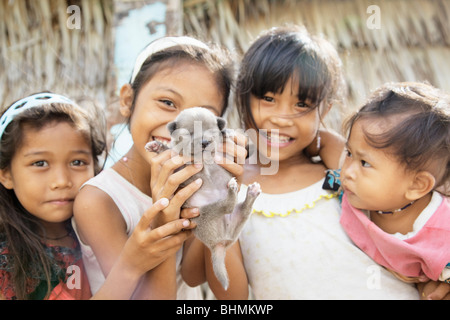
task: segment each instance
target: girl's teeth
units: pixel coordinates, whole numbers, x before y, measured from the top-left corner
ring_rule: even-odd
[[[290,137],[286,136],[282,136],[272,135],[268,134],[267,137],[268,141],[275,142],[284,143],[289,141],[290,139]]]

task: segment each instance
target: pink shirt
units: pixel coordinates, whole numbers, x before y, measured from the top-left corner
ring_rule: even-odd
[[[344,192],[342,203],[342,207],[341,224],[353,242],[376,262],[385,267],[405,276],[414,277],[424,274],[434,281],[438,280],[439,276],[446,266],[450,261],[450,204],[448,198],[442,196],[442,201],[438,208],[419,231],[410,238],[403,240],[399,239],[394,236],[383,231],[370,220],[366,214],[350,205]]]

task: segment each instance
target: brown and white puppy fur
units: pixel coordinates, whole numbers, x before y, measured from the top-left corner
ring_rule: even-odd
[[[203,181],[201,188],[186,201],[182,208],[198,207],[200,215],[192,220],[198,225],[193,231],[196,237],[200,240],[211,250],[213,268],[216,276],[226,291],[229,284],[228,275],[225,264],[226,251],[238,238],[252,211],[253,204],[261,191],[259,184],[255,183],[249,185],[245,200],[237,204],[238,185],[236,179],[226,170],[213,161],[216,149],[227,137],[226,121],[204,108],[195,107],[187,109],[181,112],[175,120],[167,125],[171,136],[171,149],[178,154],[192,157],[194,162],[203,164],[203,169],[198,173],[179,186],[182,187],[199,178]],[[151,141],[146,146],[147,151],[159,153],[170,148],[159,141]]]

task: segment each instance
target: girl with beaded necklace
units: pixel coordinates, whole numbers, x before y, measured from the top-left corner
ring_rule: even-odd
[[[450,205],[448,200],[450,177],[450,97],[430,85],[423,83],[407,82],[403,83],[388,83],[375,90],[364,106],[347,121],[348,135],[346,156],[341,172],[341,179],[343,191],[341,223],[352,240],[376,262],[394,272],[404,281],[422,283],[430,280],[444,282],[448,285],[437,284],[442,288],[449,287],[450,281],[450,250],[446,244],[450,236]]]
[[[343,85],[340,60],[333,46],[322,38],[313,36],[299,26],[272,28],[258,37],[245,54],[241,63],[236,90],[237,105],[247,130],[253,129],[255,134],[252,140],[256,146],[258,161],[245,163],[240,194],[245,195],[247,184],[256,181],[261,185],[262,192],[253,206],[253,213],[243,230],[238,242],[227,251],[226,262],[230,280],[228,291],[223,289],[212,271],[208,249],[204,250],[205,260],[205,275],[214,294],[220,299],[247,299],[249,295],[249,285],[255,299],[418,299],[418,293],[414,286],[401,282],[387,271],[379,268],[376,275],[383,285],[379,287],[372,287],[370,271],[375,263],[351,243],[339,223],[340,206],[337,193],[323,189],[326,167],[312,160],[308,152],[312,146],[320,147],[320,156],[330,168],[337,168],[338,163],[328,159],[339,159],[345,143],[319,129],[319,124],[333,104],[340,103]],[[193,268],[186,275],[186,280],[192,285],[202,277],[193,275]],[[278,168],[276,172],[262,174],[263,170],[271,166]]]

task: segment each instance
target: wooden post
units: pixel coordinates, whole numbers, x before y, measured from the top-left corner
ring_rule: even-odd
[[[167,35],[181,35],[182,31],[182,0],[114,0],[115,7],[114,36],[114,59],[116,87],[113,93],[115,103],[108,105],[109,115],[108,123],[111,128],[110,131],[116,143],[110,153],[110,158],[107,162],[107,166],[112,163],[118,160],[122,154],[126,152],[131,144],[130,137],[128,130],[122,127],[125,119],[121,118],[119,111],[118,97],[120,88],[125,84],[129,82],[133,69],[135,60],[138,55],[147,44],[154,40]]]

